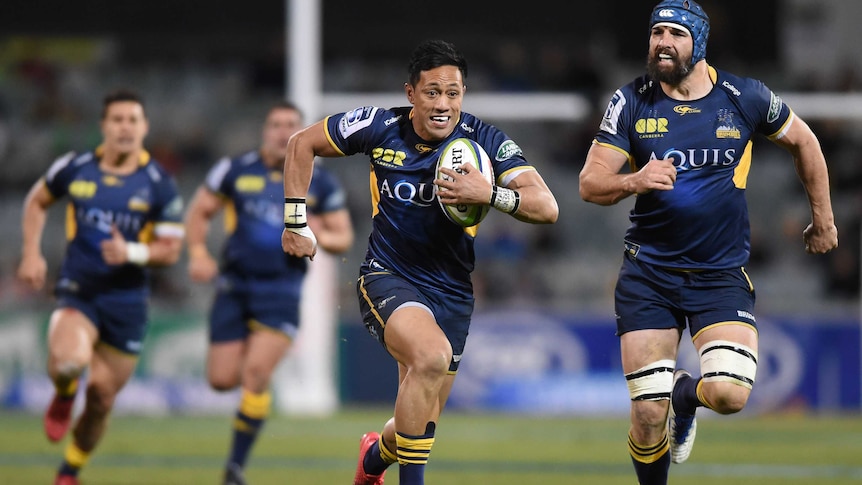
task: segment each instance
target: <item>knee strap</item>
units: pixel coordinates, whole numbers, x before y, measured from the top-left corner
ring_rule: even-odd
[[[729,382],[751,389],[755,381],[757,362],[757,352],[742,344],[724,340],[716,340],[705,343],[700,352],[701,370],[704,382],[720,381]]]
[[[653,401],[669,399],[673,384],[673,377],[675,361],[670,359],[666,359],[651,363],[635,371],[625,375],[631,398],[632,401]]]

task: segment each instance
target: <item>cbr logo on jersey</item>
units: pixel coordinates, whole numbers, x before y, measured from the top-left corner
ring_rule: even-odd
[[[375,164],[391,168],[392,166],[403,167],[403,162],[407,156],[406,152],[398,151],[388,148],[377,147],[372,150],[371,156]]]
[[[258,193],[263,191],[266,185],[266,180],[264,177],[255,175],[244,175],[239,177],[238,177],[234,184],[237,191],[241,193]]]
[[[78,199],[90,199],[94,197],[97,190],[97,186],[96,182],[85,180],[74,180],[69,186],[68,191],[71,197]]]
[[[508,159],[514,156],[522,156],[523,154],[522,149],[512,140],[506,140],[499,148],[497,152],[495,157],[497,161],[503,161]]]
[[[420,207],[427,207],[436,203],[435,192],[433,183],[427,183],[423,182],[416,185],[404,180],[400,180],[391,185],[388,179],[384,179],[380,185],[380,194],[391,199],[395,199],[401,202],[406,203]]]
[[[666,132],[668,134],[668,122],[667,118],[643,118],[637,120],[635,124],[635,131],[640,134],[640,139],[653,138],[662,138]]]
[[[362,107],[346,113],[342,117],[339,121],[338,125],[340,134],[343,138],[347,138],[358,131],[371,125],[377,110],[377,107]]]
[[[671,159],[678,172],[694,170],[699,170],[709,166],[726,166],[734,164],[736,160],[735,154],[737,149],[728,149],[724,150],[712,148],[696,149],[692,148],[683,150],[672,148],[659,157],[653,152],[650,156],[650,160],[659,159]]]

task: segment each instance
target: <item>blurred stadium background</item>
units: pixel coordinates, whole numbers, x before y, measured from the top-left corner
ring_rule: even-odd
[[[48,293],[31,294],[14,281],[19,256],[21,203],[28,188],[62,152],[91,148],[99,139],[97,118],[104,92],[124,85],[144,94],[152,127],[145,145],[176,177],[187,200],[215,160],[258,145],[261,122],[270,103],[288,94],[305,108],[308,121],[364,104],[402,105],[407,55],[418,41],[431,37],[452,40],[466,53],[470,67],[465,108],[508,131],[543,174],[562,206],[558,225],[530,228],[495,213],[484,222],[477,243],[477,312],[451,405],[452,411],[572,417],[608,416],[625,420],[628,395],[620,374],[612,295],[630,200],[611,208],[598,208],[579,200],[576,177],[611,92],[643,71],[650,1],[580,2],[567,14],[558,2],[539,0],[524,8],[483,0],[459,4],[290,0],[113,2],[106,0],[79,2],[6,0],[0,6],[0,161],[0,365],[0,409],[40,413],[53,390],[44,375],[44,331],[52,303]],[[837,0],[702,0],[713,22],[707,58],[716,67],[763,80],[815,128],[829,161],[841,247],[826,257],[805,256],[800,235],[809,218],[805,197],[787,154],[758,138],[748,188],[754,246],[749,267],[758,295],[757,314],[762,336],[761,364],[749,416],[800,410],[807,414],[860,413],[860,344],[860,222],[862,215],[862,59],[855,50],[862,42],[862,3]],[[279,369],[277,403],[285,414],[328,415],[344,408],[391,403],[397,370],[359,322],[354,286],[356,270],[364,252],[370,216],[366,159],[324,160],[347,186],[358,241],[347,255],[315,261],[314,296],[293,356]],[[205,321],[212,289],[189,282],[184,259],[175,267],[155,272],[152,326],[136,377],[120,397],[117,412],[143,415],[222,414],[233,408],[236,396],[211,393],[204,384]],[[55,276],[64,245],[61,211],[54,208],[42,245]],[[696,358],[689,344],[680,359],[695,367]],[[215,236],[210,249],[221,247]]]

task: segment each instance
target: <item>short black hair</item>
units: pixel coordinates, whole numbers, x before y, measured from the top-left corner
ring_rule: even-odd
[[[103,99],[101,118],[105,119],[108,108],[111,104],[118,102],[136,102],[144,108],[143,98],[136,92],[132,90],[123,88],[112,91],[105,95]]]
[[[304,118],[303,112],[298,105],[291,101],[285,100],[279,100],[271,105],[267,113],[267,118],[274,110],[290,110],[295,111],[299,114],[300,118]]]
[[[426,40],[417,46],[411,55],[408,65],[409,81],[410,85],[415,86],[419,79],[422,71],[430,70],[438,67],[450,65],[455,66],[460,70],[464,79],[467,77],[467,64],[466,60],[459,50],[451,43],[441,40]]]

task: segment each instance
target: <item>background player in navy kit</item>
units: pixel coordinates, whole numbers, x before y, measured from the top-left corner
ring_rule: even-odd
[[[614,295],[623,366],[632,399],[629,449],[640,485],[666,484],[670,462],[681,463],[689,457],[696,432],[695,409],[703,405],[723,415],[738,412],[745,406],[755,379],[758,337],[753,313],[754,289],[744,269],[749,257],[749,226],[744,191],[751,160],[751,138],[758,132],[790,152],[809,199],[812,220],[802,235],[805,250],[816,255],[837,248],[838,240],[831,206],[827,166],[818,141],[808,126],[761,82],[714,69],[704,60],[710,20],[698,4],[689,0],[665,0],[654,8],[650,21],[647,74],[615,92],[579,178],[582,199],[602,205],[614,204],[631,195],[637,195],[625,241],[625,256]],[[700,357],[702,378],[694,378],[684,370],[675,368],[679,341],[686,323]],[[618,173],[628,161],[631,173]]]
[[[453,45],[442,41],[427,41],[415,48],[408,65],[409,78],[404,90],[412,107],[390,109],[366,107],[330,116],[296,134],[290,140],[285,167],[285,214],[296,216],[284,219],[283,250],[296,256],[313,256],[316,249],[314,233],[305,223],[306,193],[315,156],[332,157],[363,153],[370,157],[373,219],[366,260],[361,266],[357,290],[365,325],[398,362],[400,380],[393,418],[383,428],[382,436],[369,432],[362,439],[354,484],[381,484],[386,467],[398,460],[400,484],[424,484],[424,470],[434,439],[436,423],[448,397],[463,350],[474,302],[470,274],[474,266],[473,246],[476,227],[465,229],[447,220],[435,199],[435,186],[443,191],[445,203],[490,204],[524,222],[554,223],[558,216],[557,202],[537,171],[529,165],[516,144],[504,133],[461,110],[467,71],[466,61]],[[478,171],[466,169],[464,174],[446,171],[453,181],[434,180],[438,148],[460,136],[476,140],[492,158],[497,187],[489,185]]]
[[[69,197],[66,223],[69,240],[56,289],[57,308],[51,315],[48,337],[48,373],[55,385],[56,393],[44,418],[45,431],[50,441],[59,441],[68,429],[79,377],[89,367],[84,410],[77,422],[55,484],[76,484],[78,472],[103,435],[115,397],[132,375],[146,330],[149,276],[145,267],[175,264],[181,251],[183,232],[181,221],[183,205],[172,177],[142,148],[148,125],[141,99],[134,92],[118,91],[105,96],[101,120],[102,144],[93,151],[80,154],[70,153],[58,159],[29,192],[24,203],[22,228],[23,236],[22,258],[18,271],[19,278],[34,289],[41,289],[45,283],[47,268],[40,246],[48,207],[61,197]]]
[[[288,139],[304,126],[301,111],[291,102],[279,102],[270,109],[263,126],[261,147],[232,159],[225,158],[216,163],[189,205],[186,222],[190,258],[188,268],[191,279],[198,282],[209,282],[219,274],[218,264],[207,249],[206,240],[211,219],[227,207],[226,228],[229,234],[223,253],[223,262],[217,285],[218,292],[210,314],[210,344],[207,361],[207,374],[210,385],[220,392],[242,386],[242,394],[234,425],[232,448],[226,465],[225,484],[244,484],[242,469],[259,430],[270,411],[271,396],[269,386],[273,371],[288,349],[298,330],[301,291],[308,261],[284,254],[280,242],[283,220],[283,194],[282,171]],[[309,193],[309,222],[317,234],[321,247],[335,253],[346,251],[353,242],[353,231],[343,189],[333,175],[316,163]]]

